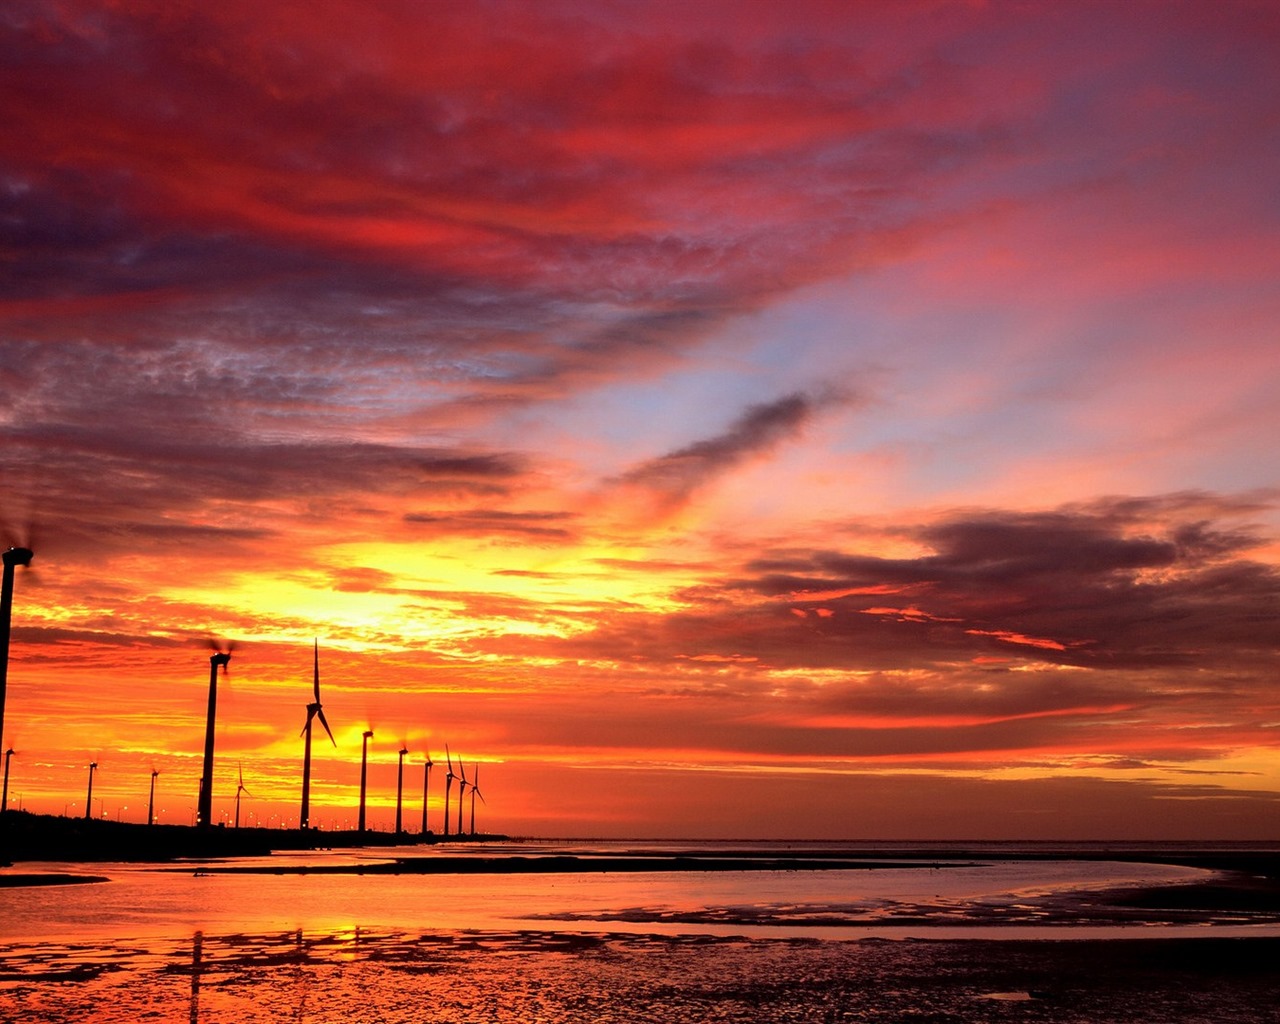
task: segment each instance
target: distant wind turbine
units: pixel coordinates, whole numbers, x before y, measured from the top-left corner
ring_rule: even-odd
[[[447,839],[449,835],[450,812],[451,808],[450,801],[450,793],[453,780],[455,777],[453,770],[450,751],[446,742],[446,757],[447,761],[446,784],[446,789],[444,807],[444,814],[443,837]]]
[[[10,762],[15,753],[14,749],[11,747],[4,752],[4,762],[3,785],[2,795],[0,795],[0,813],[3,813],[7,808],[7,796],[9,784],[10,772]]]
[[[407,746],[402,743],[402,747],[398,752],[399,759],[398,766],[397,793],[395,823],[395,832],[398,836],[403,833],[402,821],[403,776],[404,772],[404,759],[408,752]]]
[[[475,826],[475,801],[478,795],[482,803],[486,803],[483,796],[478,787],[478,771],[479,765],[477,761],[473,768],[473,776],[471,784],[470,829],[470,833],[473,837],[476,833]]]
[[[0,578],[0,742],[4,736],[4,717],[11,624],[11,618],[15,573],[15,568],[19,566],[28,567],[33,557],[33,552],[28,548],[15,546],[7,549],[3,554],[3,572]]]
[[[320,679],[318,665],[318,639],[315,639],[313,650],[313,678],[314,700],[306,706],[307,716],[301,735],[305,736],[302,793],[301,801],[300,828],[306,830],[309,826],[309,799],[311,764],[311,747],[313,719],[318,718],[336,749],[336,742],[325,718],[320,700]]]
[[[469,784],[465,774],[465,769],[461,755],[459,761],[459,785],[457,821],[457,834],[460,838],[463,834],[464,791]]]
[[[197,810],[197,822],[200,827],[206,828],[212,825],[212,780],[213,770],[218,668],[221,667],[225,675],[231,656],[232,646],[228,644],[225,650],[219,649],[218,645],[211,642],[211,646],[217,652],[210,657],[210,674],[203,767]]]
[[[155,824],[154,801],[156,782],[159,771],[153,768],[151,774],[149,795],[147,825]]]
[[[243,783],[243,777],[242,764],[239,767],[239,778],[238,785],[235,797],[235,828],[240,828],[240,816],[241,794],[251,795]]]
[[[428,828],[429,778],[433,764],[429,751],[427,751],[424,766],[423,804],[422,815],[422,833],[424,837],[427,834]]]
[[[89,766],[88,785],[86,804],[85,818],[89,820],[92,816],[91,809],[94,775],[98,767],[97,762],[91,762]]]
[[[362,753],[358,818],[358,830],[362,835],[366,829],[366,803],[367,781],[367,757],[368,741],[374,734],[371,728],[362,734]]]

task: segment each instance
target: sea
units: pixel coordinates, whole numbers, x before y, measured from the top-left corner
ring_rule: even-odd
[[[1280,915],[1238,905],[1188,912],[1185,900],[1116,900],[1115,893],[1175,893],[1225,877],[1200,868],[1123,859],[1143,851],[1134,845],[1089,851],[1039,844],[914,845],[905,855],[900,844],[860,844],[848,867],[820,870],[614,871],[600,868],[618,857],[820,857],[852,850],[851,844],[717,843],[569,840],[367,848],[168,864],[20,864],[6,872],[105,879],[77,884],[0,886],[0,1020],[7,1022],[243,1021],[430,1022],[753,1021],[1269,1021],[1280,1019]],[[577,858],[583,870],[542,873],[361,873],[400,858],[445,857]]]

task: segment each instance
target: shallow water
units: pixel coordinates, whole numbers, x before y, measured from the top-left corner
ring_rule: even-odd
[[[944,934],[936,929],[987,926],[1030,928],[1061,926],[1119,927],[1114,920],[1080,916],[1081,901],[1090,893],[1112,887],[1178,884],[1209,877],[1209,873],[1185,867],[1085,861],[974,861],[943,867],[921,866],[840,870],[447,875],[271,874],[204,874],[200,864],[177,869],[133,864],[22,865],[22,870],[104,875],[109,882],[80,885],[0,889],[0,936],[7,939],[160,936],[283,931],[332,932],[356,929],[478,929],[597,930],[783,937],[802,936],[856,937],[862,934]],[[383,850],[289,856],[278,863],[324,865],[389,859]],[[224,866],[249,866],[266,861],[227,861]],[[1064,900],[1076,913],[1064,915]]]

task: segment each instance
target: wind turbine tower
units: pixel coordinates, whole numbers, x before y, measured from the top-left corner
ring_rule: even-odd
[[[362,835],[366,830],[366,804],[367,782],[367,757],[368,741],[374,734],[371,729],[362,733],[362,753],[358,818],[358,830]]]
[[[459,771],[460,775],[459,788],[459,799],[457,817],[457,834],[460,838],[463,834],[463,824],[464,798],[465,790],[469,783],[465,775],[465,770],[462,759],[460,756],[459,761]]]
[[[485,802],[483,795],[479,790],[478,783],[478,762],[473,767],[473,776],[471,784],[470,830],[470,835],[475,836],[475,801],[478,795],[482,802]]]
[[[318,638],[313,645],[313,675],[314,701],[306,706],[307,718],[301,735],[305,736],[302,794],[301,801],[300,828],[306,830],[309,826],[309,795],[310,783],[312,724],[317,716],[336,749],[336,742],[325,718],[320,700],[320,680],[318,666]]]
[[[428,810],[429,782],[430,774],[433,763],[428,750],[424,767],[423,807],[422,812],[422,835],[426,836],[428,829]]]
[[[148,809],[147,825],[155,824],[154,801],[156,782],[159,771],[153,768],[151,775]]]
[[[22,547],[11,547],[3,553],[3,574],[0,580],[0,742],[3,738],[4,717],[13,593],[16,566],[28,567],[34,554],[30,549]]]
[[[398,754],[399,758],[395,823],[395,831],[396,835],[402,834],[402,807],[403,787],[404,759],[408,752],[407,747],[403,745]]]
[[[4,761],[3,790],[0,796],[0,813],[3,813],[7,808],[7,796],[9,784],[10,772],[10,762],[15,753],[14,749],[11,747],[4,752]]]
[[[445,776],[446,780],[446,789],[444,807],[444,814],[443,837],[447,839],[449,835],[450,807],[450,794],[452,782],[455,777],[453,770],[448,744],[446,744],[447,771]]]
[[[252,796],[243,784],[243,778],[242,765],[239,768],[239,778],[238,785],[235,797],[235,820],[234,827],[238,829],[240,826],[240,817],[241,793]]]
[[[92,815],[91,810],[93,781],[95,772],[98,766],[96,762],[91,762],[89,766],[88,787],[86,801],[85,820],[91,819]]]
[[[197,824],[203,828],[211,827],[212,821],[212,783],[216,710],[218,670],[220,666],[225,674],[231,655],[229,650],[216,652],[210,658],[210,672],[205,743],[203,765],[197,811]]]

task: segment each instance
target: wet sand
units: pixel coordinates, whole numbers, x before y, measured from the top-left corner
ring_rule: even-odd
[[[1097,941],[818,941],[544,932],[377,933],[355,930],[340,933],[206,936],[149,945],[43,944],[16,950],[0,945],[0,1001],[11,1024],[121,1024],[140,1020],[264,1022],[286,1020],[352,1024],[397,1021],[593,1024],[604,1021],[668,1022],[901,1021],[971,1024],[996,1021],[1149,1024],[1272,1021],[1280,1010],[1280,939],[1216,939]]]

